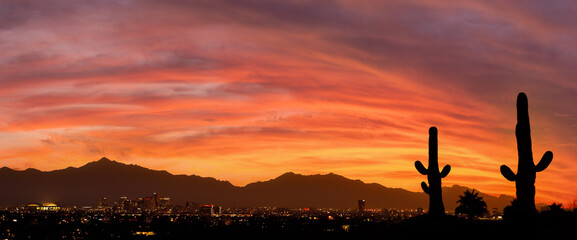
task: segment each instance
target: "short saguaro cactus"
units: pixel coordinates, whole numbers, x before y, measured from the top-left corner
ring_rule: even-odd
[[[428,183],[422,182],[421,185],[423,191],[429,195],[429,214],[433,216],[441,216],[445,214],[444,204],[442,198],[442,188],[441,179],[447,176],[451,169],[450,164],[443,167],[442,171],[439,172],[438,161],[438,141],[437,136],[438,134],[436,126],[429,129],[429,155],[428,168],[425,168],[423,164],[419,161],[415,161],[415,166],[418,172],[424,175],[427,175]]]

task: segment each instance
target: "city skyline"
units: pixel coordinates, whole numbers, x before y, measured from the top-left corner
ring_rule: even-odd
[[[176,174],[196,175],[229,181],[236,186],[274,178],[286,172],[305,174],[337,174],[353,179],[420,192],[422,177],[414,168],[415,160],[427,161],[428,128],[438,127],[439,166],[451,165],[451,172],[442,182],[443,186],[462,185],[495,195],[504,194],[515,196],[515,186],[501,175],[499,168],[505,164],[516,172],[517,162],[515,99],[520,91],[528,95],[535,163],[548,150],[556,155],[546,171],[539,173],[535,183],[537,201],[545,203],[577,201],[577,191],[571,184],[577,180],[577,87],[576,52],[577,28],[574,14],[577,5],[569,1],[549,2],[448,1],[434,2],[408,1],[178,1],[154,1],[108,0],[87,2],[21,0],[0,2],[0,49],[3,53],[0,63],[0,165],[16,169],[36,168],[45,171],[81,166],[104,156],[126,164],[135,164]]]
[[[69,168],[47,172],[32,170],[16,171],[4,168],[0,168],[0,188],[8,192],[17,192],[21,189],[27,189],[26,194],[13,194],[0,198],[0,207],[15,207],[29,203],[58,203],[63,206],[74,206],[101,205],[103,198],[113,201],[124,198],[128,199],[138,199],[150,193],[156,193],[160,196],[168,196],[173,204],[184,206],[189,202],[196,202],[236,208],[251,207],[318,208],[347,209],[357,206],[358,200],[362,199],[368,202],[367,208],[388,209],[411,209],[426,208],[428,196],[422,192],[412,192],[405,189],[393,188],[373,183],[366,183],[357,179],[350,179],[335,174],[317,175],[303,175],[292,173],[286,173],[273,179],[253,182],[243,187],[233,186],[230,182],[191,175],[173,175],[165,171],[148,169],[135,165],[127,165],[104,158],[78,168]],[[447,211],[451,212],[457,205],[458,196],[470,188],[463,186],[454,185],[442,187]],[[503,209],[511,203],[513,196],[493,196],[481,193],[490,208]],[[571,203],[564,203],[566,207],[571,207]]]

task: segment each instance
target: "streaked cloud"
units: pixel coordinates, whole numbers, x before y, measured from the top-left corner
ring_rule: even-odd
[[[515,117],[515,99],[518,92],[526,92],[529,98],[535,159],[548,149],[556,154],[551,167],[537,176],[537,197],[540,202],[577,200],[577,193],[566,187],[576,180],[568,171],[576,168],[577,112],[572,103],[577,101],[575,29],[574,3],[537,1],[328,1],[201,0],[135,1],[128,0],[56,1],[11,0],[0,3],[0,110],[0,135],[7,143],[0,145],[2,165],[21,169],[31,167],[48,170],[81,165],[104,156],[124,162],[139,164],[180,174],[195,174],[228,180],[237,185],[275,177],[289,170],[305,174],[332,172],[361,180],[418,191],[422,178],[413,167],[414,160],[427,161],[428,127],[439,127],[440,164],[451,164],[454,168],[444,183],[468,186],[494,194],[514,194],[514,185],[500,176],[499,165],[516,166]]]

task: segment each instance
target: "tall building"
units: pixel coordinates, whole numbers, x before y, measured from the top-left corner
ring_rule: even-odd
[[[216,214],[222,214],[222,207],[220,206],[214,206],[213,208],[213,212]]]
[[[108,207],[108,202],[106,197],[102,197],[99,202],[99,208],[104,208]]]
[[[128,201],[127,197],[121,197],[119,201],[115,202],[115,206],[117,210],[128,210],[127,201]]]
[[[155,197],[145,197],[143,198],[139,198],[138,201],[138,208],[140,208],[140,210],[144,210],[148,211],[155,210],[156,208],[156,199],[153,198]]]
[[[366,201],[362,199],[360,200],[358,200],[358,210],[362,212],[363,211],[365,210],[366,206]]]
[[[200,215],[207,216],[211,216],[215,215],[214,209],[215,211],[215,206],[213,205],[202,205],[199,210]]]
[[[126,200],[124,203],[124,210],[132,212],[137,210],[138,208],[138,201],[136,200]]]
[[[128,199],[127,197],[121,197],[120,200],[114,203],[114,209],[117,211],[127,211],[131,212],[138,211],[158,211],[171,212],[173,207],[170,197],[163,197],[156,193],[151,196],[145,197],[141,197],[135,200]],[[106,198],[102,198],[99,205],[102,209],[103,206],[108,206]]]
[[[159,197],[157,193],[155,191],[153,194],[153,204],[152,202],[153,206],[154,204],[153,209],[158,209],[159,207]]]
[[[170,210],[172,207],[171,199],[167,197],[162,197],[158,199],[158,210]]]

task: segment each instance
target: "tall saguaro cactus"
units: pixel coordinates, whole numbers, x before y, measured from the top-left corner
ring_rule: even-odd
[[[438,142],[437,137],[438,133],[436,127],[431,127],[429,130],[429,155],[428,168],[425,168],[423,164],[419,161],[415,161],[415,166],[418,172],[424,175],[427,175],[429,185],[423,181],[421,184],[423,191],[429,195],[429,214],[436,216],[444,215],[445,211],[443,202],[442,197],[442,193],[441,178],[446,177],[449,173],[451,169],[450,165],[444,166],[441,172],[439,172],[438,161]]]
[[[528,214],[536,213],[535,202],[535,186],[536,172],[540,172],[546,169],[551,162],[554,154],[550,151],[547,151],[543,156],[539,163],[535,165],[533,160],[532,145],[530,131],[530,126],[528,110],[528,102],[526,94],[522,92],[518,94],[517,103],[517,124],[515,130],[518,152],[518,167],[517,174],[514,174],[510,168],[504,165],[500,166],[500,171],[505,178],[510,181],[515,181],[516,184],[517,208],[521,213]]]

